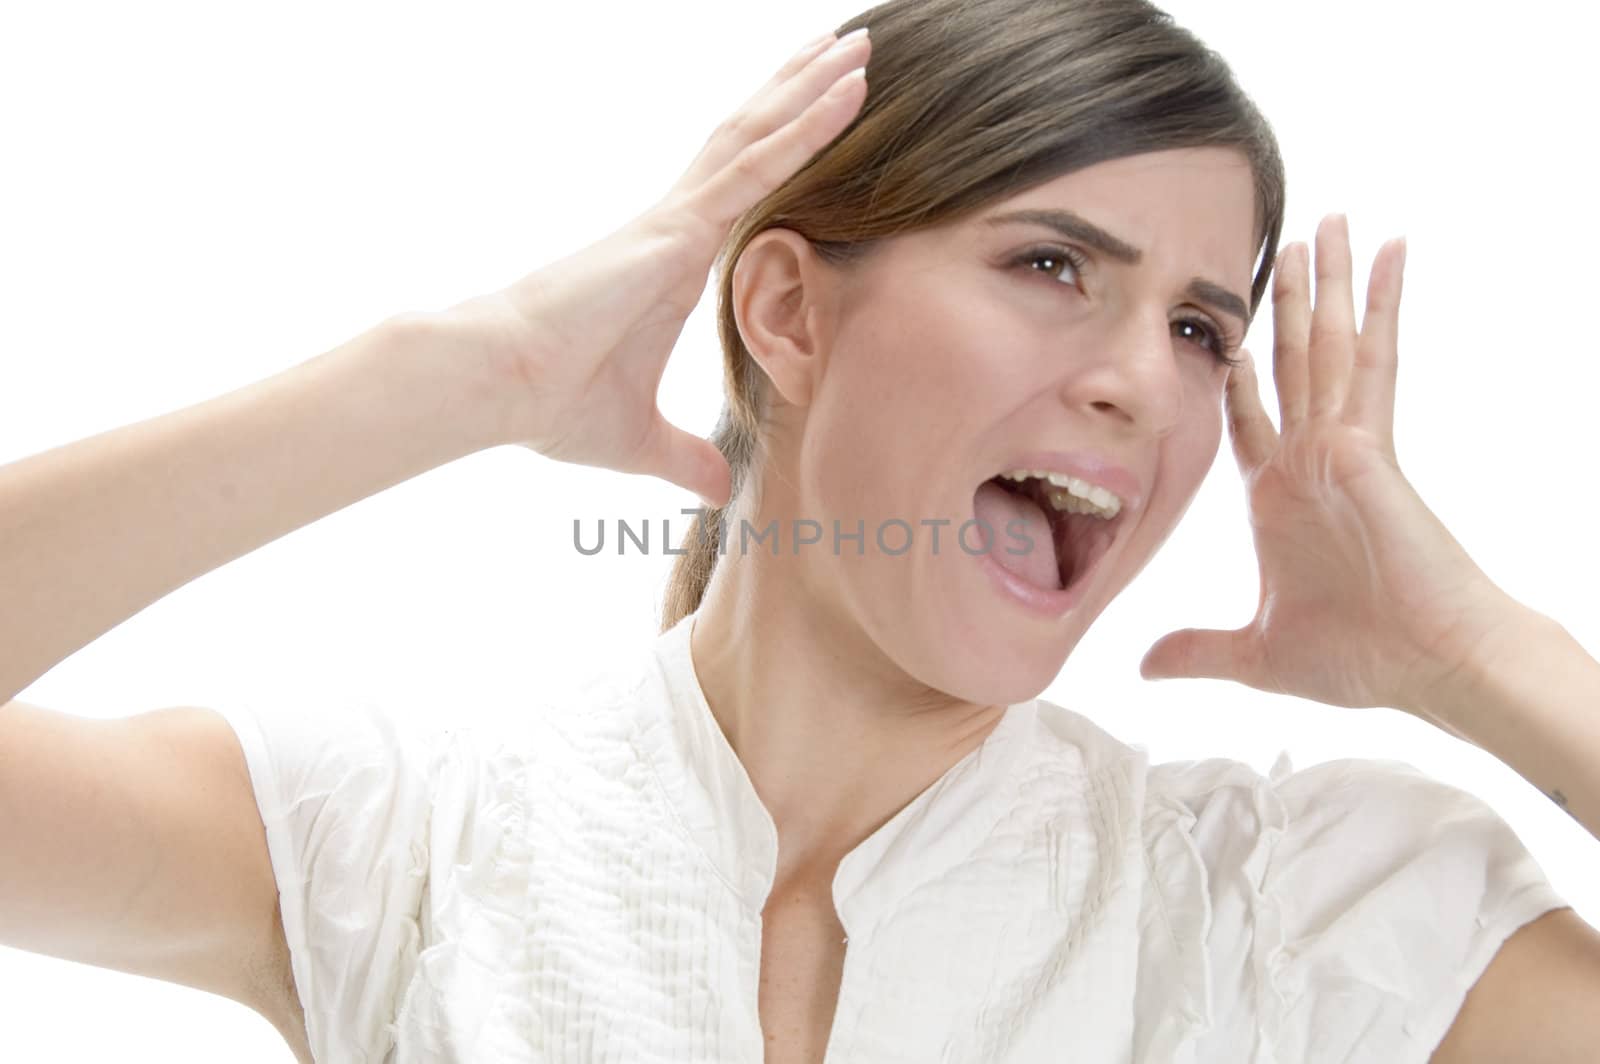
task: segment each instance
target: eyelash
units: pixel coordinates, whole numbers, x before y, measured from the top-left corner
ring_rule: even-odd
[[[1227,330],[1215,325],[1207,318],[1191,316],[1179,319],[1173,324],[1193,324],[1212,338],[1212,349],[1218,361],[1231,366],[1241,364],[1243,360],[1230,356],[1238,345]],[[1044,245],[1028,249],[1012,261],[1013,266],[1031,266],[1037,261],[1048,258],[1066,262],[1075,273],[1080,272],[1088,265],[1088,261],[1081,253],[1070,247],[1054,245]],[[1050,271],[1033,270],[1047,277],[1053,276]]]

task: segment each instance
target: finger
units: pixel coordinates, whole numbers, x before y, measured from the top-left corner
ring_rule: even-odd
[[[713,443],[667,422],[658,412],[648,436],[640,451],[641,458],[634,471],[657,477],[692,491],[711,507],[723,506],[730,500],[732,472],[727,460]]]
[[[836,39],[833,34],[825,34],[803,46],[737,110],[712,132],[699,153],[678,182],[696,187],[719,170],[738,153],[742,142],[724,135],[740,122],[743,115],[751,114],[780,85],[804,70],[817,58],[833,47]]]
[[[800,52],[713,132],[673,190],[691,195],[722,174],[745,149],[792,124],[845,73],[866,63],[871,49],[868,35],[858,30],[820,48],[809,46]]]
[[[1335,415],[1344,408],[1351,373],[1356,339],[1351,278],[1352,266],[1347,217],[1340,214],[1327,216],[1319,227],[1316,239],[1316,279],[1315,308],[1312,314],[1308,355],[1308,418]]]
[[[1279,429],[1286,434],[1304,420],[1307,408],[1307,369],[1306,360],[1310,323],[1308,250],[1304,242],[1294,242],[1284,248],[1279,256],[1273,282],[1273,312],[1274,326],[1273,368],[1280,409]]]
[[[1149,680],[1184,678],[1207,678],[1249,683],[1244,668],[1248,659],[1249,628],[1232,631],[1185,629],[1164,635],[1147,651],[1139,666],[1140,677]]]
[[[1393,431],[1395,390],[1397,373],[1398,319],[1405,254],[1405,241],[1401,238],[1386,243],[1377,255],[1369,281],[1367,302],[1357,346],[1348,402],[1344,414],[1345,423],[1368,430],[1380,439],[1386,453],[1394,458]]]
[[[1277,433],[1261,401],[1253,361],[1248,351],[1241,349],[1239,356],[1243,361],[1231,369],[1227,378],[1225,395],[1229,432],[1237,462],[1242,473],[1248,474],[1269,459],[1276,450],[1278,441]]]
[[[734,220],[789,178],[835,137],[854,119],[866,97],[865,67],[869,49],[865,36],[841,45],[818,59],[814,65],[778,89],[757,111],[739,120],[744,123],[724,130],[724,138],[739,147],[725,165],[696,189],[686,191],[689,208],[723,234]]]

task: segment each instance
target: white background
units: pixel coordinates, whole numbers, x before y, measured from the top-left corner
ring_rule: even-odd
[[[361,4],[321,0],[269,5],[13,3],[0,19],[0,354],[0,461],[7,461],[220,395],[313,357],[400,310],[440,308],[505,283],[610,231],[660,196],[716,126],[804,42],[860,10],[843,2]],[[1345,210],[1352,221],[1358,314],[1373,253],[1390,236],[1409,236],[1396,431],[1400,463],[1431,507],[1499,584],[1600,650],[1589,484],[1599,349],[1591,327],[1594,170],[1591,161],[1594,9],[1568,0],[1525,0],[1513,10],[1380,0],[1185,0],[1164,5],[1227,58],[1277,130],[1289,174],[1287,240],[1311,238],[1322,215]],[[573,517],[669,517],[693,498],[667,483],[557,463],[504,446],[458,461],[356,504],[188,584],[66,660],[20,697],[85,716],[114,717],[170,705],[360,699],[410,718],[511,727],[537,694],[637,649],[652,636],[670,556],[580,557],[571,546]],[[1280,748],[1300,767],[1339,757],[1398,758],[1483,797],[1510,822],[1581,916],[1600,921],[1600,843],[1496,758],[1392,709],[1345,710],[1208,680],[1144,684],[1135,666],[1156,637],[1179,626],[1236,627],[1250,619],[1258,590],[1240,483],[1225,439],[1207,484],[1170,543],[1096,625],[1046,694],[1162,760],[1229,755],[1266,771]],[[0,1056],[20,1060],[290,1061],[267,1023],[230,1000],[147,979],[0,948]],[[722,402],[711,287],[669,365],[660,404],[677,424],[708,434]],[[1272,412],[1270,310],[1249,335]]]

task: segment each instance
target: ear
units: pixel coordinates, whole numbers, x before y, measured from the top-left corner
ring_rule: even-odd
[[[735,267],[732,296],[735,319],[746,348],[771,381],[776,393],[790,405],[808,405],[824,368],[827,338],[832,322],[833,277],[808,240],[791,229],[773,228],[762,231],[748,242]]]

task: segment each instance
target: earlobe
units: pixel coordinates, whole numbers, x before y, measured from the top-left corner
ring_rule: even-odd
[[[828,319],[824,312],[827,280],[821,263],[807,239],[790,229],[772,228],[757,234],[747,245],[736,264],[732,286],[733,310],[742,341],[784,402],[800,407],[808,404],[823,364],[818,357],[824,338],[820,331]]]

